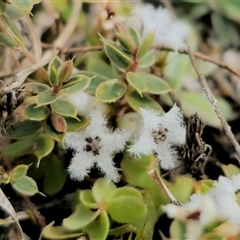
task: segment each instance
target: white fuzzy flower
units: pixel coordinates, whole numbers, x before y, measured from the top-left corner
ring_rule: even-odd
[[[173,204],[166,204],[168,205],[162,207],[165,212],[166,212],[169,218],[174,218],[184,222],[185,221],[187,221],[185,235],[186,239],[198,239],[204,231],[203,230],[206,225],[212,223],[213,221],[220,220],[218,216],[217,211],[215,204],[215,203],[212,198],[206,195],[203,195],[195,194],[193,195],[192,195],[189,202],[184,204],[183,206],[177,206]]]
[[[135,7],[132,12],[132,18],[130,18],[128,25],[135,27],[140,20],[142,27],[142,36],[145,37],[151,33],[155,31],[155,38],[153,44],[158,46],[162,46],[174,48],[176,51],[180,49],[188,49],[184,41],[184,40],[187,35],[189,31],[189,27],[185,24],[181,22],[174,20],[173,16],[168,10],[161,7],[156,8],[149,4],[143,4]]]
[[[151,153],[155,153],[160,162],[162,168],[167,169],[172,169],[176,167],[177,161],[177,153],[173,146],[176,145],[180,145],[185,143],[185,139],[186,131],[184,125],[182,114],[179,108],[175,104],[170,111],[160,117],[154,110],[146,109],[141,109],[144,124],[137,139],[134,144],[130,147],[128,151],[137,156],[139,156],[143,154],[147,155]]]
[[[205,227],[212,222],[219,220],[225,222],[215,230],[227,236],[239,234],[240,220],[240,207],[237,201],[236,197],[236,193],[240,188],[240,174],[239,174],[230,179],[222,176],[214,183],[213,188],[209,192],[204,195],[197,194],[193,194],[188,202],[181,206],[177,206],[173,204],[168,204],[165,206],[163,206],[163,210],[167,213],[168,217],[177,219],[186,222],[186,239],[198,239],[204,232],[204,227]]]
[[[226,219],[230,222],[238,224],[240,227],[240,207],[236,200],[236,192],[240,190],[240,174],[236,175],[231,179],[221,176],[218,180],[214,185],[212,190],[207,194],[212,197],[214,200],[218,209],[218,213],[221,217]]]
[[[68,170],[72,179],[81,180],[89,173],[91,168],[95,163],[101,171],[105,173],[106,178],[115,182],[119,181],[119,175],[117,170],[114,165],[113,160],[113,156],[114,154],[123,150],[129,134],[125,132],[121,132],[118,130],[113,131],[115,132],[110,132],[106,125],[107,122],[100,109],[96,109],[89,114],[90,124],[83,130],[79,132],[71,132],[66,134],[65,142],[67,146],[74,149],[74,155],[69,166]]]

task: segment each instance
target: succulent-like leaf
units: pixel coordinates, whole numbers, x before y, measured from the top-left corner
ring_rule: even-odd
[[[131,35],[133,40],[134,40],[136,47],[139,48],[141,40],[141,38],[138,32],[134,29],[130,27],[128,27],[129,34]]]
[[[35,83],[28,83],[24,84],[24,90],[26,93],[37,94],[38,94],[47,90],[50,90],[50,87],[48,85],[41,83],[37,83],[37,82]]]
[[[110,199],[123,196],[130,196],[135,197],[139,199],[142,199],[142,195],[141,195],[140,191],[132,187],[120,187],[122,188],[118,188],[113,191],[108,195],[107,200],[108,201]]]
[[[36,141],[36,148],[34,150],[35,155],[38,157],[38,161],[39,160],[46,156],[50,153],[51,153],[54,147],[54,142],[53,138],[49,137],[47,134],[43,133],[41,133],[38,137]]]
[[[67,125],[67,132],[73,132],[78,131],[85,127],[89,124],[89,122],[88,118],[79,116],[77,116],[77,118],[64,117],[65,120]]]
[[[36,96],[36,102],[38,106],[48,105],[49,104],[53,103],[57,101],[59,97],[60,96],[54,93],[50,90],[45,90],[47,91],[42,92]]]
[[[78,92],[83,91],[89,86],[91,82],[91,78],[88,77],[83,75],[76,75],[72,77],[62,86],[61,87],[61,91],[60,89],[59,94],[68,95]]]
[[[23,177],[15,181],[10,181],[11,184],[14,189],[20,193],[26,195],[31,196],[36,194],[37,192],[38,194],[38,188],[36,182],[31,178],[27,176],[23,176]]]
[[[141,77],[143,82],[144,81],[147,87],[147,92],[154,94],[161,94],[166,93],[170,91],[171,91],[171,89],[167,82],[162,79],[151,74],[139,73],[138,75],[140,79]]]
[[[42,234],[44,238],[49,239],[59,240],[64,239],[68,239],[75,238],[79,237],[83,235],[86,235],[86,233],[80,232],[70,232],[65,229],[61,226],[52,226],[52,224],[47,225],[42,231]]]
[[[56,101],[50,105],[52,110],[53,111],[57,114],[64,116],[76,118],[77,112],[77,110],[75,106],[69,102],[68,101],[59,99],[59,100]]]
[[[48,156],[41,160],[45,162],[44,167],[43,186],[43,192],[48,195],[52,196],[59,192],[63,188],[67,178],[67,173],[63,163],[55,154],[51,153]]]
[[[84,228],[84,232],[85,230],[88,234],[90,239],[94,240],[95,239],[105,239],[107,238],[110,225],[109,219],[107,213],[104,211],[100,213],[97,218],[88,225],[85,227]]]
[[[145,54],[144,55],[142,58],[141,57],[138,63],[138,67],[142,68],[146,68],[151,66],[155,61],[155,57],[153,53],[150,51],[149,51]]]
[[[72,231],[76,231],[80,230],[89,224],[97,218],[100,213],[99,211],[93,211],[81,203],[79,203],[76,207],[74,213],[67,218],[64,219],[62,224],[65,229]]]
[[[71,77],[73,69],[73,58],[72,60],[68,60],[63,63],[58,70],[58,79],[59,83],[65,82]]]
[[[53,57],[51,61],[49,63],[48,68],[48,72],[49,82],[51,86],[55,86],[58,85],[59,82],[58,77],[58,71],[62,65],[63,63],[61,59],[57,56],[56,56],[54,57]]]
[[[133,223],[140,220],[145,216],[147,212],[147,208],[143,201],[135,197],[129,196],[121,196],[107,200],[107,210],[108,212],[115,221],[125,223]]]
[[[186,227],[184,222],[178,220],[174,220],[171,225],[170,228],[170,235],[171,239],[177,239],[182,240],[186,239],[185,236],[186,231]]]
[[[137,56],[136,54],[137,59],[141,59],[147,52],[151,46],[153,42],[155,35],[154,31],[153,33],[149,34],[143,41],[140,45],[139,49],[138,47]]]
[[[132,72],[128,72],[126,76],[126,78],[128,82],[129,83],[136,89],[138,93],[142,96],[142,94],[141,93],[146,91],[147,89],[147,87],[145,83],[141,77],[138,76],[140,75]]]
[[[26,175],[29,167],[30,166],[26,165],[20,164],[22,165],[19,165],[15,167],[14,168],[10,173],[11,181],[15,181],[21,178]]]
[[[113,79],[104,82],[99,85],[96,91],[96,97],[98,101],[107,102],[109,103],[114,102],[121,98],[124,94],[127,88],[127,86],[123,83],[121,82],[117,79]]]
[[[45,106],[43,106],[36,108],[37,105],[36,104],[32,104],[28,106],[24,109],[25,116],[27,120],[28,119],[36,121],[40,121],[44,120],[48,116],[50,112],[49,108],[48,108]]]
[[[113,41],[104,39],[105,40],[102,40],[104,44],[104,49],[106,54],[113,64],[120,69],[123,70],[127,69],[131,64],[133,61],[129,55],[127,54],[114,42]]]
[[[44,129],[46,134],[55,140],[59,142],[62,142],[64,138],[65,134],[63,132],[59,132],[56,130],[55,129],[49,120],[45,120],[44,123]]]
[[[100,202],[106,199],[109,194],[116,189],[117,189],[116,185],[112,182],[111,182],[104,178],[99,178],[95,183],[92,189],[92,191],[94,198],[97,202]]]
[[[140,108],[151,108],[163,113],[164,112],[162,108],[157,102],[147,95],[146,94],[142,94],[142,98],[137,91],[133,91],[127,94],[127,100],[130,106],[136,111],[140,113],[141,113]]]
[[[136,46],[132,38],[130,37],[132,36],[125,33],[116,33],[116,36],[123,49],[131,53],[134,53],[135,49],[136,51]]]
[[[37,132],[41,127],[41,122],[29,120],[25,120],[17,122],[12,125],[7,127],[6,130],[7,134],[13,138],[23,138],[31,135]]]
[[[80,199],[83,204],[87,207],[91,209],[97,209],[98,207],[98,206],[95,200],[93,195],[92,190],[81,190],[80,193]]]

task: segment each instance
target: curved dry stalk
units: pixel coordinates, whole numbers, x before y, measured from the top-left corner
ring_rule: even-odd
[[[194,51],[192,51],[193,55],[198,58],[208,62],[210,62],[218,66],[227,70],[240,78],[240,71],[237,70],[231,67],[226,63],[217,59],[215,59],[204,54],[200,52]],[[82,47],[66,48],[56,47],[56,49],[57,49],[63,53],[69,53],[86,52],[103,50],[103,46],[84,46],[86,47]],[[161,50],[174,52],[176,51],[172,48],[161,46],[153,46],[151,47],[152,49]],[[54,48],[54,45],[45,43],[42,43],[42,48],[46,48],[46,49],[50,48]],[[178,50],[177,52],[181,54],[188,54],[188,51],[186,50]]]

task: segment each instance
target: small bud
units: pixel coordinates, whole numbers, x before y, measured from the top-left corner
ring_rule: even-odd
[[[71,60],[65,61],[59,69],[58,79],[59,83],[65,82],[71,77],[73,69],[73,59]]]

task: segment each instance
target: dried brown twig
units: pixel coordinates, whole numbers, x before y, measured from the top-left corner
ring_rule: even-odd
[[[54,47],[52,44],[42,43],[42,48],[48,49],[51,48],[55,48],[63,53],[69,53],[86,52],[103,50],[103,46],[90,46],[82,47],[66,48]],[[237,70],[231,67],[226,63],[222,61],[215,59],[204,54],[200,52],[194,51],[192,51],[193,55],[198,58],[208,62],[210,62],[218,66],[227,70],[237,76],[240,77],[240,71]],[[174,49],[162,46],[152,46],[152,49],[167,51],[175,51]],[[178,50],[178,53],[183,54],[188,54],[188,51],[186,50]]]

